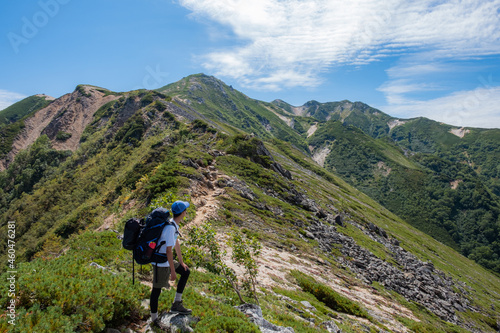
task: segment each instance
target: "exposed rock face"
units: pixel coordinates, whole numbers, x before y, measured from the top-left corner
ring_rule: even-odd
[[[312,157],[313,160],[321,166],[324,167],[325,161],[328,155],[330,154],[331,150],[329,147],[324,147],[315,151]]]
[[[92,121],[94,113],[102,106],[111,101],[119,98],[119,96],[105,94],[94,87],[84,86],[79,90],[75,90],[72,94],[67,94],[53,101],[51,104],[37,112],[31,117],[25,120],[25,127],[18,135],[13,142],[12,149],[4,159],[0,160],[0,171],[5,170],[10,163],[14,160],[15,156],[20,150],[25,149],[30,145],[33,144],[40,135],[45,134],[51,139],[55,149],[62,150],[75,150],[79,147],[80,138],[86,126]],[[72,136],[63,141],[55,140],[59,131],[68,133]]]
[[[397,263],[398,267],[380,259],[367,250],[356,244],[353,239],[336,231],[335,227],[326,225],[317,221],[306,229],[319,243],[320,249],[327,253],[331,253],[335,243],[342,245],[341,252],[344,256],[336,259],[361,277],[369,284],[376,280],[387,288],[396,291],[407,299],[421,304],[444,320],[454,323],[459,324],[455,311],[463,311],[470,310],[475,311],[466,297],[467,293],[465,284],[454,280],[435,268],[431,262],[423,262],[413,255],[402,248],[397,240],[388,238],[384,230],[372,224],[363,231],[374,240],[384,245],[390,252]],[[350,261],[346,257],[352,258]]]
[[[397,119],[391,119],[387,124],[390,130],[391,130],[396,127],[402,125],[403,125],[408,121],[404,121]]]
[[[79,146],[81,136],[85,128],[93,119],[93,115],[100,107],[109,102],[120,98],[116,95],[111,95],[105,96],[105,94],[93,87],[83,86],[80,91],[78,90],[71,94],[67,105],[62,105],[55,116],[40,134],[46,134],[52,140],[54,148],[60,150],[76,150]],[[64,132],[71,133],[71,137],[63,141],[56,140],[58,132]],[[85,96],[80,92],[85,91]]]
[[[461,138],[463,138],[466,134],[470,133],[470,130],[463,127],[461,128],[451,128],[449,132]]]

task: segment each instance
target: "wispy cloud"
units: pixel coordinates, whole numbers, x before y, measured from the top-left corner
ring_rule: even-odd
[[[22,99],[28,97],[26,96],[18,93],[0,89],[0,110],[2,110]]]
[[[402,98],[397,102],[383,108],[383,110],[394,116],[404,118],[410,118],[418,116],[422,116],[448,124],[458,126],[488,128],[500,128],[500,85],[493,87],[481,87],[473,90],[456,92],[443,97],[422,101],[408,99],[404,100]]]
[[[378,89],[378,90],[384,93],[387,101],[390,105],[399,104],[403,104],[407,102],[406,94],[410,93],[426,91],[434,91],[440,89],[432,84],[424,83],[418,83],[408,79],[399,79],[397,80],[388,81]]]
[[[364,65],[390,55],[403,54],[424,54],[429,59],[465,58],[500,53],[500,22],[498,11],[500,0],[453,0],[445,1],[425,0],[414,2],[399,0],[390,0],[382,2],[375,0],[256,0],[251,2],[242,0],[179,0],[180,4],[193,11],[193,16],[204,18],[230,29],[244,45],[214,52],[204,55],[204,66],[216,75],[238,79],[243,84],[251,87],[276,90],[284,86],[314,86],[320,84],[322,73],[338,65]]]
[[[432,62],[425,56],[418,57],[412,56],[402,60],[398,64],[387,70],[388,80],[377,89],[384,93],[387,105],[377,107],[394,116],[404,118],[423,116],[435,120],[458,126],[480,127],[485,128],[500,128],[500,82],[495,82],[491,73],[488,77],[478,75],[474,81],[477,88],[458,91],[448,84],[449,78],[457,73],[472,72],[486,72],[488,67],[479,65],[464,65],[459,62]],[[428,98],[430,94],[438,93],[442,97]],[[473,87],[474,82],[469,82]]]

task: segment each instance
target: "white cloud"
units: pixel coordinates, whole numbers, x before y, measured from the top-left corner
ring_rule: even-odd
[[[438,98],[425,101],[421,101],[406,99],[401,99],[396,103],[380,108],[391,115],[402,118],[409,118],[421,116],[448,124],[459,126],[487,128],[500,128],[500,86],[490,86],[487,85],[473,90],[456,92],[443,97]]]
[[[471,70],[469,62],[458,65],[460,60],[469,60],[484,56],[500,54],[500,0],[422,0],[418,1],[390,0],[384,1],[370,0],[180,0],[180,4],[191,10],[194,16],[216,23],[211,29],[220,29],[220,25],[230,30],[239,41],[238,46],[212,52],[201,56],[203,65],[213,74],[238,80],[241,85],[254,89],[275,90],[300,86],[313,87],[322,83],[322,75],[335,67],[345,65],[363,66],[390,56],[399,56],[398,64],[387,70],[388,79],[378,90],[385,94],[388,106],[381,108],[386,112],[402,117],[422,116],[459,126],[500,127],[500,91],[499,84],[484,85],[476,89],[449,93],[454,90],[448,75]],[[417,100],[415,96],[428,96],[447,92],[446,96],[429,100]]]
[[[426,76],[430,74],[441,73],[445,73],[458,70],[457,66],[454,66],[450,64],[423,61],[423,59],[418,59],[421,61],[408,62],[394,66],[386,71],[390,79],[411,78]]]
[[[27,96],[17,93],[4,90],[0,89],[0,110],[2,110],[13,104],[18,101],[27,97]]]
[[[237,0],[179,0],[180,4],[192,11],[195,17],[200,17],[227,26],[245,45],[207,54],[204,58],[204,66],[216,75],[235,78],[247,86],[276,90],[283,86],[314,86],[319,84],[322,73],[334,66],[346,64],[363,65],[389,55],[402,54],[424,54],[429,59],[465,58],[500,53],[500,19],[498,13],[500,0],[449,0],[445,1],[423,0],[414,2],[399,0],[388,0],[383,2],[376,0],[259,0],[252,1]]]
[[[463,126],[489,128],[500,128],[500,82],[494,82],[492,73],[487,79],[479,75],[475,81],[478,88],[453,92],[453,83],[449,84],[450,77],[457,73],[486,71],[488,67],[484,65],[477,65],[461,64],[461,62],[453,62],[447,63],[438,61],[432,62],[428,54],[422,54],[417,56],[403,57],[398,64],[387,70],[389,80],[377,89],[385,94],[387,105],[379,107],[391,115],[396,117],[407,118],[422,116],[445,123],[458,126]],[[414,96],[426,96],[430,93],[441,93],[445,96],[429,99],[418,99]]]
[[[411,80],[407,79],[400,79],[387,82],[385,84],[378,88],[378,90],[384,93],[387,101],[390,105],[397,104],[401,104],[406,102],[405,94],[414,92],[429,91],[434,91],[438,89],[437,87],[427,83],[416,83]]]

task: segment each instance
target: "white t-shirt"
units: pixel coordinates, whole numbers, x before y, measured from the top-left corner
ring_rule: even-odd
[[[168,246],[172,246],[173,247],[175,246],[178,235],[178,231],[179,227],[173,219],[170,219],[170,223],[174,223],[168,225],[164,228],[160,237],[158,241],[158,245],[159,244],[163,241],[167,242],[159,248],[159,253],[166,254],[166,250]],[[169,262],[167,261],[164,263],[153,263],[153,265],[157,265],[159,267],[169,267]]]

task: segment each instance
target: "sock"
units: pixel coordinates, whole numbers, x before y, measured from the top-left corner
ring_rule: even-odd
[[[174,302],[181,302],[182,300],[182,293],[176,293],[175,297]]]
[[[151,313],[151,320],[154,321],[158,318],[158,313]]]

